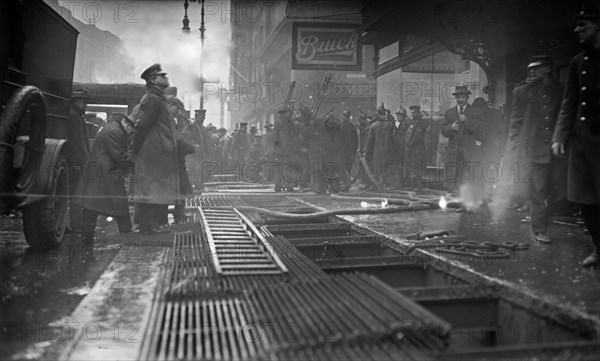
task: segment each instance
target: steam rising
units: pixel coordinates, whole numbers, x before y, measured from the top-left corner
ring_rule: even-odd
[[[199,106],[199,91],[201,44],[199,28],[201,19],[200,6],[197,2],[191,3],[188,9],[191,33],[183,34],[181,30],[184,12],[183,1],[138,1],[134,2],[94,1],[86,1],[77,2],[59,1],[62,6],[71,6],[74,17],[85,23],[89,23],[89,18],[84,13],[85,8],[90,15],[92,7],[101,8],[101,15],[96,17],[95,25],[100,29],[109,31],[121,38],[123,42],[123,52],[130,57],[135,72],[127,79],[96,79],[97,82],[125,83],[130,82],[143,83],[139,76],[150,64],[159,63],[168,74],[171,85],[177,86],[179,98],[183,98],[186,108],[191,105],[196,110]],[[204,45],[203,72],[206,81],[228,83],[229,70],[230,32],[230,14],[220,14],[231,10],[229,1],[212,1],[205,18],[206,36]],[[207,121],[218,120],[219,108],[217,96],[205,98],[205,106],[208,110]],[[115,4],[119,4],[119,13],[115,11]],[[86,5],[93,4],[86,9]]]

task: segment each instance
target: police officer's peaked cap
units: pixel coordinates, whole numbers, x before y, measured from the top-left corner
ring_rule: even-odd
[[[387,115],[387,111],[384,106],[384,105],[383,101],[380,106],[377,110],[377,114],[380,115],[384,116]]]
[[[195,117],[204,116],[206,115],[206,109],[199,109],[195,110]]]
[[[597,1],[593,1],[583,1],[581,9],[575,16],[577,20],[586,20],[597,21],[599,18],[600,7],[597,3]]]
[[[531,56],[529,59],[528,68],[542,66],[552,66],[553,60],[550,56],[546,55],[534,55],[536,56]]]
[[[419,111],[421,110],[421,106],[417,105],[412,105],[414,106],[410,106],[409,109],[413,112]]]
[[[246,122],[241,122],[240,125],[240,127],[247,127],[248,123]]]
[[[140,77],[146,81],[148,81],[153,76],[162,74],[163,75],[167,73],[163,71],[162,70],[160,63],[156,63],[147,68],[141,75]]]

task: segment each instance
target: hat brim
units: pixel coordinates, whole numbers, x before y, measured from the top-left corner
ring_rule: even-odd
[[[544,66],[550,66],[550,64],[542,62],[536,61],[538,62],[533,62],[527,65],[529,66],[526,67],[530,68]]]
[[[473,94],[469,91],[465,92],[454,92],[451,94],[455,96],[457,95],[464,94],[469,95]]]

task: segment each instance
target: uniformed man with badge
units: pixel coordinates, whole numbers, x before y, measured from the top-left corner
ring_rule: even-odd
[[[568,200],[579,203],[585,223],[594,243],[594,249],[591,255],[582,262],[583,267],[597,266],[599,262],[600,240],[600,163],[598,159],[598,152],[600,148],[600,21],[598,3],[594,6],[583,7],[580,13],[576,15],[577,21],[575,29],[580,43],[583,47],[583,51],[571,59],[569,66],[563,99],[558,121],[554,133],[552,147],[554,154],[558,156],[565,156],[566,150],[568,161],[567,192]]]

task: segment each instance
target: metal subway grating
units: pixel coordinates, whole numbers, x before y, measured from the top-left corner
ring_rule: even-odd
[[[154,333],[154,338],[151,343],[152,349],[148,358],[162,360],[245,360],[254,359],[263,350],[262,339],[258,336],[263,332],[248,322],[248,311],[245,301],[238,299],[227,299],[223,300],[204,300],[170,301],[166,302],[159,315],[158,332]]]
[[[408,337],[418,345],[419,349],[429,352],[435,352],[445,348],[449,338],[451,326],[446,322],[412,301],[398,293],[373,277],[362,274],[352,274],[305,282],[297,282],[276,287],[253,290],[247,293],[248,305],[253,323],[267,331],[269,352],[276,352],[282,349],[293,349],[312,346],[319,344],[346,344],[350,342],[368,341],[375,342],[391,337]]]
[[[421,361],[433,360],[435,352],[425,352],[413,338],[409,336],[402,339],[396,339],[373,343],[354,343],[350,344],[317,346],[291,350],[287,350],[270,353],[268,359],[274,361],[295,361],[299,360],[324,361],[336,360],[353,361],[375,360],[380,361],[416,360]]]
[[[268,241],[245,216],[235,210],[225,210],[207,209],[203,210],[199,208],[200,215],[203,221],[213,263],[217,273],[225,275],[258,275],[279,274],[287,272],[287,268],[277,255]]]
[[[200,207],[205,208],[213,207],[232,206],[241,206],[245,205],[238,195],[196,195],[191,197],[186,198],[186,208],[196,208]]]

